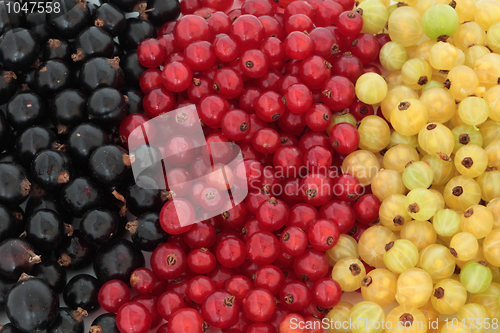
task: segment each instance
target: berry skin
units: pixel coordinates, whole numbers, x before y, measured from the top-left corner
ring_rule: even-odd
[[[98,295],[99,304],[106,312],[116,313],[123,304],[127,303],[130,299],[130,290],[127,285],[123,282],[119,280],[110,280],[103,285],[100,289]]]
[[[146,333],[148,332],[152,322],[151,315],[147,308],[139,302],[130,302],[125,304],[118,310],[116,319],[116,323],[118,328],[120,332],[125,333]]]
[[[155,39],[151,38],[150,39],[146,39],[142,41],[139,45],[137,49],[137,53],[139,61],[144,67],[149,68],[154,68],[158,67],[162,64],[164,60],[166,55],[164,47]]]

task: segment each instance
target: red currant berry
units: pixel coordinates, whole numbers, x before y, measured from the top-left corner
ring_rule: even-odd
[[[285,112],[285,104],[281,101],[282,97],[277,93],[273,91],[266,91],[261,94],[258,98],[255,103],[255,111],[257,116],[262,120],[266,122],[273,122],[279,119]]]
[[[328,273],[329,267],[328,261],[324,253],[320,251],[313,249],[306,249],[303,253],[295,257],[294,264],[294,271],[297,276],[304,282],[315,281],[323,277]]]
[[[319,214],[315,207],[309,204],[304,203],[300,203],[293,206],[290,210],[289,219],[287,225],[288,227],[295,226],[307,232],[309,227],[312,222],[319,218]]]
[[[211,43],[204,41],[200,41],[189,44],[184,51],[184,56],[185,62],[192,70],[197,71],[201,71],[206,70],[212,67],[216,61],[216,57],[214,49]]]
[[[144,126],[151,141],[155,134],[155,126],[150,126],[147,122],[151,119],[147,116],[142,114],[137,113],[135,114],[131,114],[125,117],[122,121],[119,128],[119,134],[120,140],[125,146],[129,145],[133,146],[137,146],[141,144],[145,141],[143,131],[141,130],[133,131],[140,126]],[[130,133],[134,133],[133,137]]]
[[[273,154],[276,150],[280,148],[281,144],[281,138],[278,132],[270,128],[264,128],[257,131],[254,135],[252,139],[252,144],[255,150],[263,154]]]
[[[375,222],[379,217],[379,211],[381,204],[380,200],[375,195],[371,194],[365,194],[356,201],[353,207],[356,216],[356,220],[361,223],[367,224]]]
[[[180,276],[185,270],[187,266],[187,260],[185,252],[177,245],[168,243],[162,244],[153,251],[150,262],[153,271],[155,275],[163,279],[168,280],[174,279]]]
[[[298,281],[292,281],[294,282],[289,282],[284,285],[283,286],[280,292],[280,300],[283,305],[290,310],[296,312],[300,311],[306,308],[309,304],[312,298],[312,294],[310,290],[305,283]]]
[[[159,69],[155,68],[150,68],[152,69],[148,69],[142,73],[139,82],[140,87],[143,93],[147,93],[153,90],[158,88],[162,88],[163,86],[161,78],[161,72]]]
[[[346,233],[351,230],[355,223],[355,216],[354,212],[349,203],[344,201],[338,200],[332,200],[326,204],[322,206],[319,213],[321,218],[328,219],[336,223],[339,228],[339,233]]]
[[[165,53],[165,60],[171,53],[176,53],[181,51],[173,35],[174,34],[169,33],[169,34],[159,35],[158,38],[158,42],[164,47]]]
[[[162,45],[159,41],[153,38],[149,38],[140,42],[137,48],[137,53],[138,59],[141,64],[142,65],[147,68],[155,68],[160,66],[164,62],[166,55],[165,50]]]
[[[261,42],[265,37],[265,32],[264,27],[261,21],[256,17],[252,15],[242,15],[234,20],[230,31],[230,35],[233,40],[237,43],[240,50],[244,51],[258,48]]]
[[[305,114],[298,114],[287,112],[278,120],[278,125],[282,131],[288,134],[294,135],[298,135],[303,134],[306,127],[305,118]],[[291,145],[290,143],[287,145]]]
[[[247,318],[254,322],[265,322],[270,319],[273,315],[275,310],[275,300],[273,294],[266,289],[261,288],[257,288],[248,292],[242,301],[242,308],[243,312]],[[283,279],[284,282],[284,276]]]
[[[149,269],[145,268],[138,268],[131,273],[130,280],[130,284],[132,288],[136,293],[141,294],[148,294],[152,292],[156,284],[157,279],[153,272]]]
[[[344,36],[349,37],[353,37],[357,35],[361,32],[363,25],[363,20],[360,14],[354,11],[348,11],[344,12],[340,15],[336,26]]]
[[[212,9],[222,11],[226,11],[231,8],[234,2],[234,0],[202,0],[202,3],[203,7],[211,8]]]
[[[280,72],[274,69],[270,68],[262,77],[255,79],[255,83],[257,86],[261,91],[265,91],[269,90],[276,91],[279,89],[279,86],[281,79],[283,76]]]
[[[274,17],[266,15],[264,15],[259,17],[259,19],[263,25],[264,27],[265,33],[265,37],[275,37],[281,40],[283,39],[285,34],[284,31],[283,27]]]
[[[321,206],[328,202],[333,195],[332,186],[330,179],[326,175],[320,174],[311,174],[306,175],[300,182],[301,195],[304,201],[314,206]]]
[[[280,250],[280,245],[278,240],[271,232],[267,231],[260,231],[254,233],[247,239],[246,244],[246,250],[248,259],[257,265],[261,266],[270,264],[276,260],[279,254]]]
[[[106,311],[112,313],[116,313],[121,306],[126,303],[130,300],[131,293],[129,288],[123,281],[114,279],[106,282],[100,289],[98,295],[98,301],[100,306]]]
[[[162,82],[165,88],[173,92],[181,92],[187,89],[192,81],[193,75],[192,70],[185,63],[177,61],[173,61],[165,65],[162,72]]]
[[[285,146],[278,149],[274,155],[273,160],[273,166],[279,171],[287,178],[294,177],[298,176],[301,168],[304,164],[303,154],[300,149],[290,146]]]
[[[349,107],[349,113],[350,113],[355,117],[357,121],[361,121],[364,117],[371,115],[374,115],[374,111],[373,106],[370,105],[362,102],[358,100],[354,101]]]
[[[326,251],[334,247],[337,243],[340,235],[338,226],[333,222],[329,220],[325,219],[319,219],[311,224],[308,230],[308,239],[311,246],[317,250],[322,251]]]
[[[213,88],[218,94],[227,99],[230,99],[238,97],[243,89],[243,80],[241,76],[238,72],[231,68],[223,67],[216,72],[213,81]]]
[[[333,57],[333,55],[339,52],[339,46],[336,38],[334,34],[326,28],[319,27],[312,30],[309,36],[312,40],[314,49],[313,54],[321,57],[328,60],[330,62]]]
[[[205,274],[211,271],[215,268],[216,264],[216,259],[214,255],[205,248],[200,248],[202,249],[197,249],[193,250],[188,254],[187,258],[187,262],[188,266],[194,273],[199,274]]]
[[[285,30],[287,34],[289,34],[294,31],[307,32],[307,33],[311,32],[314,28],[314,24],[312,20],[306,15],[302,14],[295,14],[286,19],[285,24]]]
[[[299,68],[299,76],[301,81],[311,89],[313,90],[322,88],[325,82],[330,78],[331,74],[331,65],[326,60],[319,56],[313,56],[306,59],[301,62]]]
[[[217,35],[213,43],[214,51],[217,58],[222,62],[230,62],[237,58],[239,54],[239,50],[237,44],[232,38],[225,34],[220,34],[222,35]]]
[[[297,60],[302,60],[312,55],[314,48],[313,43],[309,35],[303,32],[293,31],[285,38],[284,45],[285,54],[292,59]]]
[[[288,6],[286,6],[284,13],[284,19],[286,20],[292,16],[293,15],[299,14],[303,14],[312,19],[314,18],[314,9],[312,5],[305,1],[291,1],[293,2],[289,2]]]
[[[344,77],[338,76],[334,76],[327,81],[322,89],[322,100],[324,104],[334,111],[340,111],[346,109],[355,99],[355,92],[353,83]]]
[[[363,65],[360,59],[353,55],[349,52],[346,52],[341,55],[336,57],[332,62],[331,67],[332,65],[332,71],[338,75],[345,77],[351,81],[351,82],[355,83],[359,77],[363,74]]]
[[[158,298],[157,309],[162,318],[167,321],[171,318],[169,317],[178,310],[186,307],[184,300],[180,294],[172,291],[166,291]]]
[[[219,128],[221,124],[222,118],[227,111],[228,113],[230,106],[226,99],[220,96],[216,95],[208,95],[201,99],[197,105],[197,110],[201,121],[206,125],[212,128]]]
[[[186,293],[190,300],[195,303],[200,304],[203,302],[208,295],[215,291],[215,283],[211,280],[205,276],[200,275],[193,278],[188,282]]]
[[[302,253],[306,248],[308,244],[308,240],[307,235],[303,230],[295,226],[290,226],[285,229],[282,234],[280,238],[281,247],[282,251],[292,256],[296,256]]]
[[[147,333],[151,326],[152,321],[151,314],[145,306],[138,302],[130,302],[126,303],[118,310],[116,318],[116,325],[119,331],[125,333]]]
[[[244,242],[237,238],[231,237],[223,240],[218,243],[215,251],[218,262],[223,266],[229,268],[235,268],[241,265],[245,261],[245,257],[246,251]]]
[[[239,303],[235,301],[235,297],[226,291],[224,290],[216,290],[203,301],[201,308],[201,313],[206,322],[211,326],[222,329],[228,328],[237,322],[240,309]]]
[[[248,292],[254,288],[254,284],[252,282],[248,277],[241,275],[234,275],[226,281],[225,286],[225,290],[231,294],[236,297],[236,301],[241,302]]]
[[[269,1],[267,0],[246,0],[241,7],[242,14],[246,14],[253,15],[259,17],[263,15],[274,15],[275,13],[275,8],[273,4]]]
[[[210,14],[210,16],[206,19],[208,24],[211,29],[213,35],[215,36],[221,34],[227,34],[229,33],[232,22],[228,15],[225,13],[221,11],[217,11],[217,12]]]
[[[377,38],[370,34],[365,33],[361,33],[355,37],[352,41],[349,49],[352,54],[359,58],[364,65],[368,64],[375,60],[378,56],[380,48],[379,42],[378,42]]]
[[[252,78],[259,78],[263,76],[267,71],[269,67],[269,62],[266,56],[262,51],[255,49],[251,50],[248,50],[242,53],[240,57],[240,67],[244,74]]]
[[[316,26],[321,27],[331,26],[337,24],[340,15],[344,10],[342,6],[338,3],[332,0],[325,0],[319,4],[315,11],[315,15],[314,17]]]
[[[247,328],[246,333],[272,333],[276,331],[275,327],[270,324],[266,323],[254,323]]]
[[[250,86],[243,89],[240,95],[239,102],[239,104],[240,108],[249,114],[254,114],[255,112],[255,108],[256,102],[258,98],[261,94],[261,90],[259,88]],[[250,126],[250,130],[252,131],[252,126]]]
[[[212,35],[210,28],[208,24],[205,19],[199,16],[195,15],[186,15],[177,21],[173,33],[174,37],[180,48],[184,49],[193,42],[198,41],[211,41]]]
[[[312,289],[313,301],[315,304],[326,309],[331,308],[338,304],[342,295],[342,290],[339,284],[334,280],[330,278],[323,278],[316,281]]]
[[[313,103],[313,99],[311,90],[305,85],[299,83],[291,86],[286,90],[285,95],[283,99],[287,109],[291,112],[297,114],[302,114],[308,111],[311,107]]]
[[[153,90],[149,92],[144,96],[143,103],[143,107],[146,114],[149,118],[154,118],[164,113],[168,112],[172,110],[176,102],[175,96],[168,90],[162,87]]]
[[[271,62],[277,61],[283,58],[284,54],[284,48],[283,44],[280,39],[279,39],[275,37],[271,37],[267,38],[261,43],[260,48],[262,52],[266,55],[267,59]]]
[[[358,131],[355,127],[350,124],[346,123],[339,123],[332,127],[330,131],[330,138],[332,145],[335,150],[341,154],[346,155],[351,153],[356,150],[359,144],[360,137]]]
[[[182,308],[172,314],[168,322],[168,332],[175,332],[204,333],[207,327],[204,321],[202,316],[199,311],[189,308]]]
[[[315,103],[305,114],[305,121],[308,127],[312,130],[317,132],[321,132],[325,131],[328,127],[331,121],[332,113],[330,109],[321,103]]]
[[[152,295],[138,295],[133,298],[132,298],[131,302],[136,302],[141,304],[146,307],[151,316],[151,327],[157,327],[162,320],[162,318],[159,313],[157,309],[157,297]]]

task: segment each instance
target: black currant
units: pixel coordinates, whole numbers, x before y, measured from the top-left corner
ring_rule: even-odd
[[[22,131],[19,135],[17,139],[16,147],[16,151],[25,166],[29,166],[33,160],[36,154],[41,151],[47,149],[58,148],[53,145],[56,143],[56,136],[54,132],[50,129],[38,126],[34,126],[26,129]]]
[[[49,38],[52,33],[49,28],[46,22],[46,13],[44,12],[40,13],[36,11],[32,13],[28,13],[26,17],[27,21],[25,26],[34,33],[37,37],[42,46]]]
[[[126,21],[125,15],[123,11],[115,5],[111,4],[103,4],[97,9],[95,14],[93,17],[94,25],[107,31],[111,36],[115,37],[119,35],[125,27]]]
[[[42,193],[39,195],[32,195],[28,200],[26,206],[26,210],[25,215],[28,217],[39,210],[50,210],[59,215],[62,216],[64,211],[59,202],[51,193]]]
[[[30,273],[31,275],[39,278],[47,282],[55,292],[59,294],[62,293],[67,281],[67,275],[66,270],[55,261],[51,260],[44,261],[34,266]]]
[[[30,332],[47,329],[54,321],[57,317],[59,312],[59,299],[57,295],[46,282],[41,279],[34,277],[25,276],[14,285],[7,295],[6,304],[6,313],[11,323],[19,329],[26,332]]]
[[[84,61],[94,57],[106,57],[110,58],[113,54],[114,44],[112,36],[107,33],[106,31],[95,26],[90,26],[81,31],[75,42],[75,52],[72,56],[73,61]]]
[[[147,0],[147,8],[152,10],[146,13],[148,20],[152,22],[155,26],[159,27],[166,22],[175,21],[179,16],[181,11],[180,8],[180,4],[178,0]]]
[[[133,214],[138,216],[149,211],[159,211],[163,205],[163,201],[161,199],[160,190],[155,189],[151,187],[145,188],[133,182],[126,190],[126,202],[128,210]],[[152,186],[156,185],[156,183],[153,179],[149,179]],[[141,176],[142,178],[146,176]]]
[[[95,208],[87,211],[79,222],[79,229],[86,240],[100,246],[104,245],[112,239],[115,238],[120,224],[119,218],[116,213],[106,208]]]
[[[23,27],[26,22],[26,17],[23,11],[16,12],[13,5],[15,1],[13,0],[3,0],[0,4],[0,35],[4,34],[7,30],[18,27]]]
[[[100,206],[103,200],[103,194],[100,188],[92,181],[83,177],[79,177],[73,179],[62,187],[59,193],[59,197],[62,205],[72,216],[81,218],[86,210]]]
[[[95,259],[94,264],[94,271],[98,279],[103,283],[113,279],[118,279],[128,284],[130,283],[130,276],[134,270],[140,267],[144,267],[145,261],[144,257],[141,251],[134,246],[131,242],[124,239],[115,239],[103,247],[102,247]]]
[[[114,46],[112,58],[117,57],[121,58],[124,54],[124,50],[123,49],[118,43],[114,42]]]
[[[52,11],[51,13],[48,13],[46,19],[49,26],[59,37],[66,39],[72,39],[76,38],[79,32],[87,26],[90,20],[90,13],[85,0],[52,0],[52,6],[53,8],[57,7],[61,9],[59,12]]]
[[[0,151],[4,151],[9,145],[10,141],[11,130],[6,118],[3,112],[0,112]]]
[[[97,57],[89,60],[83,64],[80,72],[79,79],[80,83],[84,90],[90,93],[99,88],[108,87],[119,89],[121,89],[124,84],[124,75],[122,70],[119,65],[120,59],[117,57],[110,59],[102,57]]]
[[[44,253],[49,252],[57,248],[62,243],[65,232],[65,225],[62,219],[53,211],[47,209],[45,210],[39,210],[31,215],[27,220],[26,227],[26,240],[31,243],[37,252]]]
[[[22,164],[22,162],[16,154],[9,152],[3,152],[5,153],[0,153],[0,163],[21,164]]]
[[[18,236],[20,236],[16,234],[20,228],[18,222],[9,208],[3,205],[0,205],[0,242],[8,238]],[[21,227],[22,225],[22,219],[21,221]]]
[[[59,59],[67,63],[72,62],[71,55],[75,52],[71,44],[65,40],[61,39],[54,39],[50,38],[45,44],[42,51],[42,61],[46,61],[54,59]]]
[[[35,62],[39,54],[40,45],[37,36],[29,30],[22,28],[15,28],[4,33],[0,38],[0,60],[8,70],[17,71],[26,68]]]
[[[16,74],[12,71],[8,71],[0,68],[0,72],[2,76],[0,78],[0,104],[4,104],[12,98],[17,90],[19,85],[19,81]]]
[[[17,94],[8,102],[6,112],[7,120],[14,129],[18,130],[42,123],[46,116],[46,110],[43,99],[37,94],[31,91],[24,91]]]
[[[57,94],[51,102],[49,108],[52,122],[57,128],[59,134],[67,134],[71,128],[84,122],[87,117],[86,105],[87,97],[82,91],[75,89],[65,89]]]
[[[0,311],[4,310],[5,306],[6,298],[8,292],[11,288],[16,282],[8,279],[6,279],[0,276]],[[1,328],[0,332],[4,332]]]
[[[72,175],[72,169],[71,162],[68,155],[64,152],[52,150],[43,150],[37,154],[32,163],[30,172],[32,181],[45,190],[53,190],[58,188],[64,184],[68,183]]]
[[[30,192],[31,184],[28,179],[25,169],[21,165],[2,163],[0,166],[0,204],[13,205],[19,205],[26,199]]]
[[[127,115],[127,111],[128,107],[125,96],[121,92],[114,88],[108,87],[95,90],[90,96],[87,102],[87,110],[90,121],[102,126],[111,126],[118,125],[123,118]]]
[[[51,97],[64,89],[69,88],[73,85],[73,75],[69,66],[63,61],[59,59],[53,59],[45,62],[37,69],[35,76],[36,91],[43,96]]]
[[[116,322],[116,314],[110,313],[105,313],[96,318],[91,324],[89,332],[92,333],[120,333],[120,332],[117,327]]]
[[[159,214],[150,212],[140,216],[134,221],[127,223],[126,228],[131,234],[132,241],[136,247],[143,251],[152,252],[158,246],[168,240],[168,235],[161,227],[159,220]]]
[[[99,127],[93,124],[81,124],[74,128],[70,133],[68,137],[68,151],[74,160],[79,163],[84,163],[86,164],[90,155],[96,148],[109,143],[109,135]]]
[[[131,164],[130,157],[125,149],[117,145],[105,145],[94,150],[89,159],[89,171],[91,176],[97,183],[109,186],[117,185],[121,181],[130,173],[130,166]]]
[[[123,94],[127,96],[128,100],[127,102],[128,106],[128,114],[139,113],[140,113],[144,114],[143,103],[144,94],[139,89],[129,88],[125,90],[124,89]]]
[[[142,66],[139,62],[136,52],[129,52],[124,55],[121,59],[120,65],[125,75],[125,79],[127,84],[136,88],[140,88],[139,84],[141,75],[146,69],[146,68]]]
[[[60,247],[55,250],[55,253],[58,258],[58,263],[68,269],[73,270],[84,268],[90,265],[95,255],[96,247],[84,238],[80,230],[75,230],[72,234],[65,237],[64,238]]]
[[[33,91],[36,87],[36,83],[35,78],[37,69],[33,67],[29,67],[25,69],[17,72],[17,80],[24,90],[33,89]]]
[[[66,305],[71,309],[76,310],[81,308],[89,312],[99,309],[98,294],[101,284],[95,277],[87,274],[78,274],[73,277],[66,285],[63,292],[63,298]]]
[[[130,12],[134,11],[136,6],[142,1],[140,0],[109,0],[109,3],[113,4],[120,8],[122,11],[126,12]]]
[[[156,30],[152,23],[146,19],[138,18],[128,18],[124,29],[118,37],[120,45],[122,46],[125,51],[130,51],[136,49],[140,42],[145,39],[150,38],[156,38]]]
[[[0,243],[0,253],[2,254],[0,257],[0,275],[8,279],[15,280],[19,278],[22,273],[29,273],[33,266],[41,261],[41,257],[35,254],[33,246],[26,241],[18,238],[10,238]]]
[[[60,308],[59,314],[58,316],[48,330],[48,333],[83,333],[84,331],[83,317],[87,316],[89,314],[85,310],[80,308],[76,310],[73,310],[69,308]]]

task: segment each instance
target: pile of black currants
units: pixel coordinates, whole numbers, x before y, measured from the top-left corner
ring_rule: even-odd
[[[0,8],[0,316],[4,311],[11,322],[0,327],[0,333],[32,332],[63,333],[80,333],[84,332],[83,317],[99,308],[97,294],[102,284],[111,279],[118,279],[128,283],[132,272],[146,263],[141,250],[149,250],[169,238],[159,225],[158,214],[163,203],[161,191],[141,188],[134,184],[128,152],[120,139],[119,126],[126,115],[143,112],[139,79],[145,68],[140,65],[135,49],[143,39],[156,37],[158,29],[163,23],[177,19],[180,14],[179,0],[101,0],[100,5],[82,0],[62,0],[26,2],[19,0],[1,0]],[[114,315],[106,314],[97,318],[92,325],[94,332],[117,332]],[[138,217],[132,241],[126,240],[127,211]],[[93,264],[95,275],[77,274],[67,282],[67,271],[87,269]],[[66,307],[59,307],[61,294]]]

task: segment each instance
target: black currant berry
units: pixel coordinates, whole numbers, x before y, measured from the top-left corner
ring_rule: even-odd
[[[13,153],[7,152],[3,152],[5,153],[0,153],[0,163],[18,164],[22,164],[22,163],[18,156]]]
[[[106,87],[95,90],[90,96],[87,102],[87,109],[89,120],[101,126],[111,126],[118,125],[127,114],[128,105],[124,96],[121,92],[116,89],[110,87]]]
[[[70,309],[75,310],[81,308],[89,312],[93,311],[99,308],[99,305],[97,297],[101,284],[95,277],[87,274],[78,274],[71,279],[66,285],[63,292],[63,298],[65,303]]]
[[[17,80],[19,85],[21,85],[22,89],[27,90],[32,89],[33,91],[36,87],[36,83],[35,78],[37,69],[33,67],[29,67],[25,69],[17,72]]]
[[[15,28],[8,31],[0,37],[0,60],[8,70],[17,71],[28,67],[35,62],[39,54],[40,45],[38,39],[34,33],[29,30],[22,28]]]
[[[26,332],[30,332],[47,329],[54,322],[58,315],[59,311],[59,299],[57,295],[46,282],[41,279],[34,277],[24,276],[21,280],[14,285],[7,295],[6,306],[6,313],[11,323],[19,329]]]
[[[70,68],[66,63],[59,59],[45,61],[37,70],[35,76],[36,91],[43,96],[51,97],[63,90],[71,87],[73,83],[73,75]]]
[[[60,308],[59,314],[55,321],[50,327],[47,332],[50,333],[83,333],[84,329],[83,318],[89,315],[86,311],[82,309],[72,310],[69,308]]]
[[[181,11],[180,4],[178,0],[147,0],[147,8],[152,10],[146,13],[148,20],[152,22],[155,26],[159,27],[166,22],[175,21],[179,16]]]
[[[117,214],[106,208],[94,208],[96,209],[91,209],[86,212],[80,221],[79,229],[86,240],[100,246],[104,245],[112,239],[115,238],[120,224],[119,218]]]
[[[144,94],[139,89],[129,88],[125,90],[124,89],[123,94],[127,96],[128,100],[127,102],[128,106],[128,114],[139,113],[140,113],[144,114],[143,103]]]
[[[29,166],[33,160],[36,154],[41,151],[47,149],[53,149],[56,141],[56,134],[51,130],[43,127],[35,126],[26,129],[20,133],[17,140],[16,147],[16,151],[25,166]]]
[[[18,236],[20,235],[16,235],[17,231],[20,229],[17,222],[18,222],[14,216],[14,215],[10,209],[3,205],[0,205],[0,242],[8,238]]]
[[[24,91],[17,94],[8,102],[6,112],[7,120],[14,129],[18,130],[42,123],[46,116],[46,110],[43,99],[36,93],[29,91]]]
[[[13,97],[17,90],[19,85],[19,81],[16,74],[12,71],[8,71],[0,68],[0,72],[2,76],[0,78],[0,104],[3,104],[10,100]]]
[[[68,136],[68,152],[77,163],[83,163],[87,164],[88,159],[90,155],[96,148],[109,143],[109,135],[99,127],[93,124],[81,124],[74,128]]]
[[[114,42],[114,46],[113,53],[112,57],[119,57],[119,58],[123,57],[124,53],[123,49],[118,43]]]
[[[130,171],[131,160],[126,150],[119,146],[115,145],[106,145],[98,148],[91,154],[89,161],[89,171],[92,178],[100,184],[103,184],[107,186],[114,186],[124,179]]]
[[[138,185],[135,182],[127,188],[125,197],[128,210],[133,214],[137,216],[150,211],[159,211],[163,205],[163,201],[161,199],[160,190],[149,188],[145,188]],[[152,185],[154,186],[157,183],[152,179],[150,179]],[[142,179],[145,176],[141,176]]]
[[[168,235],[161,227],[159,220],[159,213],[146,213],[138,217],[135,221],[127,223],[126,228],[131,234],[132,241],[136,247],[143,251],[152,252],[158,246],[168,240]]]
[[[44,253],[54,250],[62,243],[65,232],[65,226],[63,221],[57,214],[50,210],[39,210],[31,215],[27,220],[26,227],[26,240],[31,243],[37,252]]]
[[[91,264],[96,252],[96,247],[84,238],[80,230],[75,230],[72,234],[65,237],[64,238],[60,247],[54,251],[58,259],[58,264],[71,270],[75,270],[87,267]]]
[[[87,7],[85,0],[52,0],[52,6],[53,8],[57,7],[62,9],[58,12],[53,11],[47,15],[46,19],[49,26],[56,34],[58,36],[65,39],[72,39],[76,38],[79,32],[87,26],[90,20],[90,13]]]
[[[49,108],[52,122],[57,128],[59,134],[67,134],[71,128],[82,123],[87,119],[86,102],[87,99],[85,95],[82,91],[75,89],[65,89],[57,94],[51,102]]]
[[[74,52],[74,50],[71,44],[65,40],[59,39],[54,39],[50,38],[45,44],[42,51],[42,61],[46,61],[54,59],[59,59],[67,63],[69,63],[72,61],[71,56]]]
[[[8,279],[6,279],[0,276],[0,311],[4,310],[5,306],[6,298],[8,292],[16,282]],[[0,332],[4,332],[1,328]]]
[[[81,218],[86,210],[100,206],[103,202],[103,195],[101,189],[92,181],[83,177],[79,177],[73,179],[62,187],[59,193],[59,197],[62,205],[73,217]]]
[[[58,188],[64,184],[68,183],[72,175],[72,169],[71,162],[68,155],[60,151],[50,150],[43,150],[37,154],[32,163],[30,172],[32,181],[45,190],[53,190]]]
[[[15,12],[13,4],[16,1],[12,0],[3,0],[0,4],[0,35],[4,34],[8,30],[13,28],[22,27],[26,24],[26,17],[23,11]]]
[[[120,333],[116,325],[116,314],[109,313],[105,313],[96,318],[92,323],[89,332],[92,333]]]
[[[83,64],[80,72],[79,79],[80,83],[84,90],[90,93],[99,88],[110,87],[117,89],[121,89],[124,84],[124,75],[122,70],[119,65],[120,59],[117,57],[110,59],[102,57],[97,57],[89,60]]]
[[[98,279],[103,283],[113,279],[118,279],[128,284],[130,283],[130,276],[135,269],[144,266],[145,260],[141,251],[135,247],[131,242],[124,239],[116,239],[104,246],[99,252],[94,262],[94,271]]]
[[[51,260],[48,261],[44,261],[34,266],[30,273],[31,275],[39,278],[47,282],[55,292],[59,294],[62,293],[67,281],[67,277],[66,270],[55,261]]]
[[[127,12],[131,12],[135,10],[134,7],[135,7],[143,0],[109,0],[109,3],[113,4],[120,8],[122,11]]]
[[[103,4],[97,9],[95,14],[93,17],[94,25],[107,31],[111,36],[115,37],[119,35],[125,27],[126,21],[125,15],[123,11],[115,5],[111,4]]]
[[[141,75],[146,69],[146,68],[142,66],[139,62],[136,52],[130,52],[121,57],[120,65],[125,75],[125,79],[127,84],[136,88],[140,88],[139,84]]]
[[[34,265],[41,261],[41,257],[35,254],[33,246],[26,241],[16,238],[10,238],[0,243],[0,253],[2,254],[0,257],[0,275],[8,279],[14,280],[19,279],[22,273],[29,273]]]
[[[93,57],[105,57],[109,58],[113,55],[114,44],[112,36],[107,33],[106,31],[95,26],[90,26],[81,31],[75,42],[75,52],[72,56],[72,60],[75,62],[82,62]]]
[[[3,112],[0,112],[0,151],[3,151],[8,147],[11,140],[10,139],[11,131],[10,126],[7,122],[6,118]]]
[[[58,200],[54,198],[53,194],[47,193],[43,193],[39,195],[32,195],[28,200],[26,206],[26,210],[25,214],[27,218],[34,213],[40,210],[50,210],[62,217],[64,212]]]
[[[52,33],[49,28],[46,22],[46,13],[44,12],[40,13],[36,11],[32,13],[28,13],[26,17],[27,21],[25,26],[36,35],[41,45],[43,45],[50,37]]]
[[[0,204],[13,205],[20,205],[26,199],[30,192],[31,184],[28,179],[26,171],[22,166],[14,164],[5,164],[0,164]]]
[[[156,30],[151,22],[145,19],[139,18],[128,18],[124,29],[118,37],[120,45],[122,46],[125,51],[135,50],[141,41],[148,38],[156,38]]]

